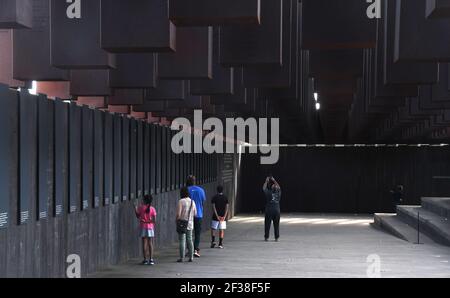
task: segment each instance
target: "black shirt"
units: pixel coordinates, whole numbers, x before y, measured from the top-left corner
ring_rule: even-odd
[[[278,189],[274,190],[265,189],[264,191],[266,198],[266,204],[279,204],[281,200],[281,190]]]
[[[266,189],[264,189],[264,193],[266,198],[266,209],[278,209],[280,208],[281,194],[281,190],[279,189],[272,190]]]
[[[402,202],[403,193],[399,191],[392,191],[392,198],[393,196],[394,203],[399,204]]]
[[[227,197],[225,195],[221,194],[216,194],[212,199],[212,204],[215,205],[216,210],[219,217],[221,217],[225,216],[226,211],[226,207],[229,202]],[[214,212],[213,213],[213,220],[218,221],[218,219]]]

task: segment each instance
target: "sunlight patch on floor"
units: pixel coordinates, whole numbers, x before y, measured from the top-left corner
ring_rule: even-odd
[[[370,225],[374,220],[369,218],[365,219],[357,218],[359,219],[343,218],[336,218],[329,216],[324,215],[323,217],[311,217],[299,215],[300,216],[294,216],[290,215],[285,217],[282,216],[281,224],[292,225],[300,225],[304,224],[309,225],[329,225],[346,226],[350,225],[365,226]],[[237,216],[229,221],[232,223],[264,223],[264,216]]]

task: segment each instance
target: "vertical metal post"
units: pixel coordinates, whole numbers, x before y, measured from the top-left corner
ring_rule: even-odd
[[[417,212],[417,243],[414,244],[422,244],[424,243],[420,243],[420,212]]]
[[[418,234],[417,235],[418,237],[417,244],[420,244],[420,212],[418,212],[417,215],[417,230]]]

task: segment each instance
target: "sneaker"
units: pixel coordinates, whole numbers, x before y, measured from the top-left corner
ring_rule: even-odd
[[[223,245],[219,245],[218,248],[220,249],[224,249]]]
[[[148,264],[149,265],[153,265],[151,266],[155,265],[155,263],[153,259],[151,259]]]
[[[193,259],[191,257],[188,262],[193,262]]]
[[[211,243],[211,248],[215,248],[216,247],[216,243],[212,242],[214,243]]]
[[[199,258],[200,258],[200,254],[199,251],[195,251],[194,253],[194,257]]]
[[[144,265],[149,265],[149,261],[145,260],[141,263]]]
[[[277,238],[276,237],[275,242],[279,242],[279,238]]]
[[[264,238],[266,239],[263,241],[268,242],[268,238]]]
[[[185,261],[183,259],[179,259],[178,258],[177,263],[183,263]]]

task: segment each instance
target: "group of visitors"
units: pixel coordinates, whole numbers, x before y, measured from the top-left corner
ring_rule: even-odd
[[[187,179],[186,187],[181,188],[180,193],[180,198],[177,204],[176,213],[176,228],[179,238],[179,258],[177,262],[182,263],[187,258],[189,262],[193,262],[194,258],[200,258],[200,241],[202,230],[204,210],[203,210],[206,199],[206,195],[204,189],[196,184],[196,176],[190,175]],[[157,214],[155,209],[152,205],[153,199],[151,195],[144,196],[142,204],[135,208],[136,215],[140,222],[141,235],[143,247],[144,265],[154,265],[153,252],[153,248],[154,232]],[[223,249],[223,243],[228,215],[229,205],[228,199],[223,192],[223,186],[217,186],[217,193],[211,200],[213,212],[211,227],[211,248],[217,247]],[[216,233],[218,231],[219,240],[218,247],[216,241]]]
[[[200,240],[202,229],[204,210],[203,210],[206,199],[206,195],[204,189],[196,184],[196,180],[195,176],[191,175],[187,178],[187,186],[180,189],[180,199],[178,202],[176,212],[176,226],[179,237],[179,257],[178,262],[184,262],[186,256],[189,262],[193,262],[194,258],[200,258]],[[151,195],[145,195],[141,205],[136,207],[135,211],[140,223],[144,259],[143,264],[150,265],[154,265],[153,250],[154,231],[157,213],[152,204],[153,199]],[[279,184],[271,174],[266,179],[263,185],[263,192],[265,196],[265,227],[264,240],[268,241],[271,227],[273,222],[275,241],[278,242],[280,237],[280,212],[281,188]],[[211,198],[212,210],[211,233],[211,248],[217,247],[223,249],[223,243],[229,212],[229,203],[228,199],[224,194],[224,188],[220,184],[217,188],[217,193]],[[403,202],[403,195],[404,189],[403,185],[398,185],[390,191],[395,208]],[[219,242],[216,244],[216,234],[218,231]]]
[[[179,258],[176,262],[183,263],[187,256],[188,262],[193,262],[194,258],[200,258],[200,240],[202,229],[204,210],[203,210],[206,199],[206,195],[204,189],[196,184],[196,176],[190,175],[187,179],[186,187],[181,188],[180,193],[180,198],[177,204],[176,215],[176,227],[179,238]],[[135,208],[136,215],[140,222],[140,235],[142,239],[144,261],[142,263],[145,265],[154,265],[153,252],[155,232],[154,233],[157,213],[155,208],[152,206],[153,198],[151,195],[145,195],[142,204]],[[223,249],[223,243],[229,212],[229,202],[227,196],[225,195],[223,186],[219,185],[217,188],[217,193],[211,198],[212,209],[211,234],[211,249],[216,247]],[[263,188],[266,200],[265,231],[264,239],[268,242],[270,230],[272,223],[274,227],[275,241],[279,241],[280,233],[279,227],[280,221],[280,211],[281,187],[271,174],[265,181]],[[219,243],[216,242],[216,234],[218,231]]]

